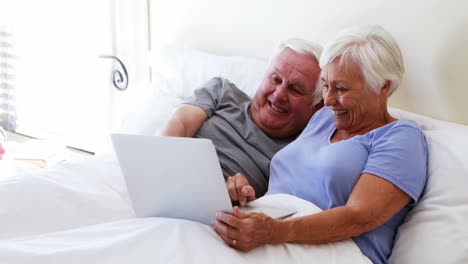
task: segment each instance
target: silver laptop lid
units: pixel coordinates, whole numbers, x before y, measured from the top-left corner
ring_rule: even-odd
[[[113,144],[127,187],[137,217],[158,217],[181,218],[200,222],[210,225],[215,218],[216,212],[221,211],[232,212],[232,208],[214,146],[210,140],[204,139],[117,134],[111,134]]]

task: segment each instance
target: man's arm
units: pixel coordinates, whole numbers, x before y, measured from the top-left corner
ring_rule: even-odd
[[[171,115],[167,122],[160,131],[159,135],[164,136],[189,137],[193,137],[202,125],[208,118],[208,114],[201,108],[197,106],[188,104],[180,104]]]

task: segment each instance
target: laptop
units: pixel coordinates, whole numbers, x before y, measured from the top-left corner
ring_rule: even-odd
[[[135,213],[137,217],[162,217],[186,219],[210,225],[215,218],[216,212],[221,211],[232,213],[233,209],[216,152],[215,148],[211,140],[207,139],[119,134],[112,134],[111,138],[116,155],[120,165]],[[266,207],[257,207],[249,205],[240,210],[263,212],[274,218],[283,218],[295,214],[295,210],[286,208]]]

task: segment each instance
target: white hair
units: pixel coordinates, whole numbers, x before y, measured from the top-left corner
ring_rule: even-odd
[[[357,27],[350,28],[340,32],[335,39],[326,46],[320,58],[320,66],[322,69],[328,64],[337,58],[340,58],[340,65],[349,63],[353,63],[360,67],[363,77],[370,89],[379,94],[386,81],[391,81],[389,96],[396,90],[400,83],[404,73],[404,68],[402,54],[397,44],[391,35],[380,26],[374,25],[373,26]]]
[[[278,45],[277,46],[274,53],[273,54],[272,58],[279,54],[281,52],[286,48],[289,48],[298,53],[308,55],[319,61],[323,48],[322,46],[316,43],[308,41],[303,39],[295,38],[291,38],[284,41]]]
[[[270,61],[280,53],[286,48],[289,48],[297,53],[307,55],[313,58],[319,62],[319,61],[323,48],[321,45],[304,39],[294,38],[290,38],[285,41],[281,42],[276,48],[274,52],[270,58]],[[314,93],[314,99],[311,106],[313,106],[322,101],[322,94],[320,90],[321,89],[320,78],[318,78],[316,87]]]

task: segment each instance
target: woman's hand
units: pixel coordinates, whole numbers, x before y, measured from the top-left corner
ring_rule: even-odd
[[[230,198],[232,202],[239,202],[239,206],[245,206],[247,202],[255,200],[255,191],[251,185],[248,182],[245,176],[240,173],[238,173],[233,176],[228,177],[227,182],[226,180],[226,185]]]
[[[262,213],[258,213],[252,212],[248,213],[240,211],[239,207],[235,206],[234,209],[234,215],[222,212],[218,212],[215,220],[213,224],[213,228],[228,245],[232,247],[246,252],[251,250],[254,248],[264,244],[274,242],[273,235],[274,229],[275,231],[276,220]]]

